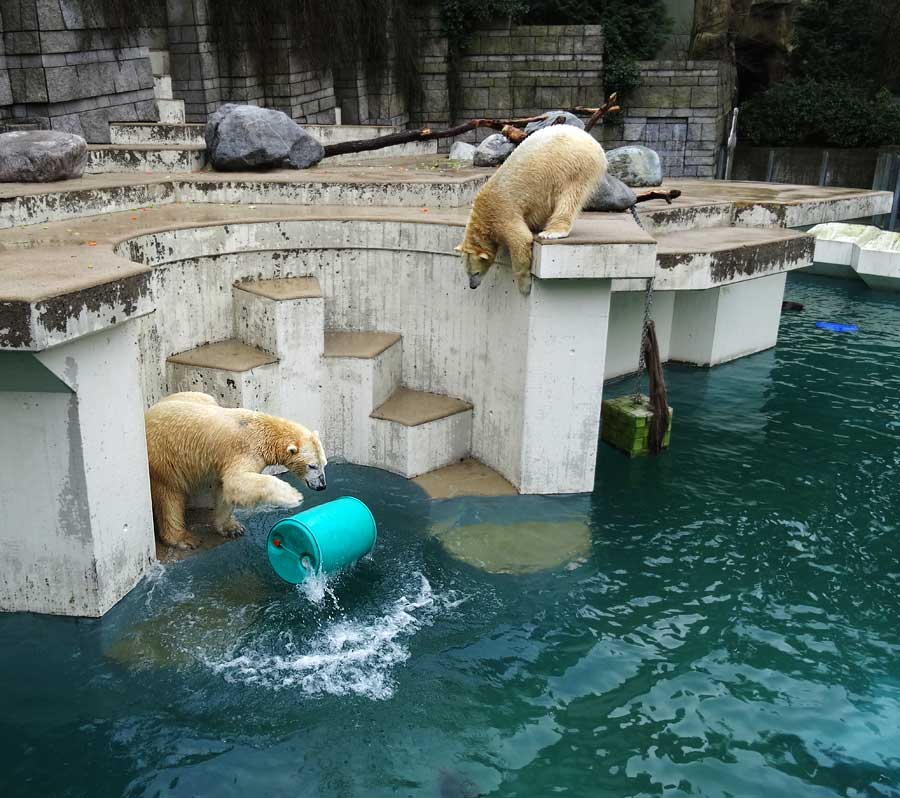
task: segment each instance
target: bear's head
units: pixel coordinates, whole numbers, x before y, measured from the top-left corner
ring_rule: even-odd
[[[269,450],[265,458],[269,465],[282,465],[304,481],[313,490],[320,491],[326,488],[325,468],[327,461],[318,431],[310,431],[301,425],[276,417],[266,416],[265,420],[268,430],[266,446]]]
[[[473,290],[479,286],[484,276],[493,264],[497,253],[496,246],[489,242],[483,243],[472,241],[468,239],[454,249],[462,254],[465,269],[469,279],[469,285]]]

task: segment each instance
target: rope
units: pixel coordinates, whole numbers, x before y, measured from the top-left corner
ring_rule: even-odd
[[[651,276],[647,281],[645,293],[644,311],[639,349],[639,360],[637,372],[635,376],[634,399],[635,403],[639,403],[641,399],[641,379],[646,368],[646,361],[645,352],[652,309],[654,284],[655,277]],[[632,205],[629,210],[636,223],[642,230],[646,231],[638,213],[636,205]]]

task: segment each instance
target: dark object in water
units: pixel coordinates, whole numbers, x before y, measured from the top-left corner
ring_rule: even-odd
[[[457,772],[446,770],[441,770],[439,778],[439,798],[479,798],[482,794],[479,788],[468,778]]]
[[[819,329],[828,330],[834,332],[854,333],[858,331],[858,326],[854,325],[837,323],[832,322],[818,321],[815,326]]]
[[[649,397],[654,416],[650,426],[649,449],[651,454],[659,454],[663,448],[663,442],[669,427],[669,414],[666,387],[662,369],[654,321],[648,321],[645,335],[642,344],[644,348],[644,359],[647,368],[649,381]]]
[[[804,305],[798,302],[786,300],[782,302],[782,313],[790,311],[804,311]]]

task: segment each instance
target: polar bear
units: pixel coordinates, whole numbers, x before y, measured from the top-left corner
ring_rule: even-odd
[[[476,288],[493,263],[500,244],[508,249],[515,278],[522,294],[530,293],[533,233],[544,239],[566,238],[569,234],[574,220],[593,189],[606,173],[607,160],[602,148],[592,136],[581,129],[570,125],[553,125],[532,133],[516,149],[479,192],[474,201],[462,244],[455,248],[462,254],[471,289]]]
[[[205,488],[211,489],[215,500],[214,521],[216,529],[224,536],[234,537],[244,532],[232,513],[234,506],[251,507],[262,504],[290,507],[302,503],[303,495],[287,483],[273,476],[260,473],[266,466],[283,466],[305,480],[310,488],[319,491],[326,488],[325,469],[327,462],[318,434],[288,420],[254,411],[220,407],[212,396],[196,392],[182,392],[166,397],[146,411],[145,421],[153,511],[159,540],[166,545],[179,548],[194,548],[198,543],[186,528],[184,514],[186,501],[192,493]]]

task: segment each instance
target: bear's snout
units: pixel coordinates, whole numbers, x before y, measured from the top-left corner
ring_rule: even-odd
[[[327,486],[325,475],[323,471],[312,472],[308,471],[305,480],[308,487],[314,490],[319,491],[325,490]]]
[[[469,273],[469,283],[470,289],[474,289],[478,288],[481,283],[482,279],[482,275],[478,273]]]

